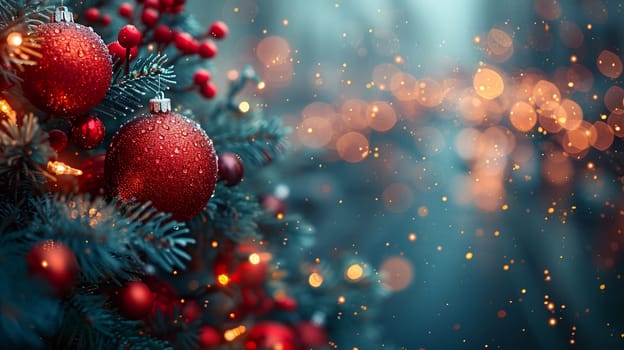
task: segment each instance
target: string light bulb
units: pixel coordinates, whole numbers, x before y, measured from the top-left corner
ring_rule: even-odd
[[[82,170],[74,168],[73,168],[62,162],[58,161],[49,161],[47,166],[48,170],[57,175],[66,175],[79,176],[83,174]]]

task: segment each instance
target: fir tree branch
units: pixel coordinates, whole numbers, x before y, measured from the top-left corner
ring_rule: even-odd
[[[15,199],[29,192],[34,187],[41,186],[44,182],[46,177],[54,178],[47,170],[47,163],[56,154],[49,145],[47,133],[41,129],[36,118],[31,114],[24,116],[21,126],[16,123],[10,123],[5,120],[0,124],[0,184],[5,192]]]
[[[249,116],[236,123],[220,120],[215,123],[205,123],[202,125],[207,132],[211,136],[216,148],[219,152],[229,152],[238,154],[247,166],[260,166],[268,164],[274,159],[280,156],[286,148],[288,143],[285,136],[291,131],[287,128],[282,127],[281,121],[277,118],[273,118],[269,120],[253,118]],[[232,117],[226,113],[223,113],[228,118]]]
[[[175,268],[184,269],[183,260],[187,260],[191,257],[179,247],[194,243],[193,239],[185,236],[189,231],[183,224],[168,220],[169,216],[155,211],[146,206],[125,208],[126,213],[122,213],[115,204],[109,204],[99,197],[92,201],[87,197],[78,196],[74,197],[57,196],[40,198],[34,206],[38,212],[33,219],[32,226],[24,231],[40,239],[53,239],[67,244],[75,254],[85,281],[96,284],[102,279],[111,279],[118,283],[144,272],[143,254],[147,257],[149,262],[155,264],[168,271]]]
[[[79,349],[173,349],[168,343],[151,337],[142,333],[140,322],[128,320],[113,312],[104,297],[97,295],[86,295],[76,294],[67,301],[65,307],[66,311],[63,321],[63,326],[56,337],[54,347],[60,349],[65,349],[69,347]]]
[[[195,219],[190,222],[189,225],[193,231],[199,234],[213,234],[216,232],[224,234],[228,237],[236,241],[244,240],[248,238],[257,237],[257,228],[256,219],[258,219],[262,212],[255,196],[233,188],[227,187],[222,184],[218,184],[215,191],[215,195],[211,198],[203,212]]]
[[[167,55],[152,55],[145,59],[139,58],[130,66],[130,74],[125,75],[124,70],[120,68],[115,71],[113,75],[113,83],[102,102],[93,109],[100,115],[115,119],[119,117],[134,113],[139,109],[143,107],[147,95],[152,94],[154,95],[160,91],[168,90],[170,86],[176,83],[173,66],[165,66],[167,59]]]

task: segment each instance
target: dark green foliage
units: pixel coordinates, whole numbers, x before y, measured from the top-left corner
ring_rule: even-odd
[[[55,337],[54,348],[59,350],[68,348],[83,349],[129,349],[144,350],[173,349],[168,343],[154,338],[142,333],[141,328],[141,322],[128,320],[111,310],[111,306],[103,296],[92,294],[75,294],[63,304],[66,311],[62,322],[63,326]]]
[[[167,55],[152,55],[144,59],[138,58],[131,64],[130,73],[126,76],[122,65],[117,68],[113,75],[112,84],[103,101],[93,110],[103,116],[115,119],[119,117],[125,117],[134,113],[138,110],[144,107],[144,103],[160,91],[168,90],[170,86],[176,83],[173,66],[165,66],[167,59]]]
[[[47,133],[40,127],[36,117],[29,113],[23,118],[21,125],[5,120],[0,124],[0,191],[6,191],[7,196],[18,199],[32,189],[42,185],[47,177],[52,177],[47,171],[47,161],[56,155],[49,144]]]
[[[193,243],[194,239],[187,237],[189,231],[183,224],[168,220],[170,216],[156,211],[147,204],[141,205],[125,206],[125,214],[119,211],[116,205],[107,203],[104,199],[98,197],[93,200],[83,196],[48,196],[36,200],[37,215],[33,217],[31,225],[25,230],[24,234],[31,235],[40,240],[52,239],[65,243],[74,251],[81,269],[83,279],[87,282],[96,284],[100,281],[111,279],[118,283],[144,271],[143,255],[167,272],[175,268],[184,269],[183,261],[191,258],[180,248]]]

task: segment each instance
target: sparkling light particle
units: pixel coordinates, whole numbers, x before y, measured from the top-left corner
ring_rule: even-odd
[[[362,278],[364,271],[362,267],[358,264],[352,264],[347,269],[345,274],[348,280],[352,281],[356,281]]]
[[[21,33],[17,32],[12,32],[7,36],[6,40],[8,45],[14,47],[18,47],[22,45],[23,41],[23,37]]]
[[[249,102],[245,101],[243,101],[239,103],[238,107],[239,111],[243,113],[247,113],[250,109],[250,105]]]
[[[323,283],[323,276],[316,272],[314,272],[309,275],[308,282],[311,287],[316,288],[320,287]]]
[[[256,265],[260,263],[261,261],[260,255],[256,253],[251,253],[253,254],[250,254],[248,259],[251,264]]]

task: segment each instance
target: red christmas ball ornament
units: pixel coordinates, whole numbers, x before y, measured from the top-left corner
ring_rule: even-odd
[[[207,59],[212,58],[217,55],[218,51],[218,47],[217,46],[214,42],[209,40],[210,41],[205,41],[200,44],[198,49],[198,53],[201,58]]]
[[[105,131],[105,127],[102,121],[98,118],[94,116],[83,116],[74,121],[71,129],[72,139],[73,143],[77,146],[84,149],[93,149],[100,145],[106,135]]]
[[[214,273],[220,285],[226,285],[230,283],[234,283],[244,288],[258,288],[264,285],[268,271],[268,260],[263,252],[253,245],[246,243],[242,243],[232,248],[227,247],[221,251],[215,262]]]
[[[112,21],[112,19],[110,15],[106,14],[101,17],[100,22],[102,25],[106,27],[110,25]]]
[[[70,290],[74,283],[78,274],[78,264],[75,256],[72,250],[64,244],[52,240],[48,240],[35,245],[29,252],[27,256],[27,260],[29,272],[32,275],[41,277],[58,292],[62,292]]]
[[[124,316],[131,319],[141,319],[147,316],[150,312],[154,303],[154,296],[150,288],[145,283],[138,281],[132,281],[125,284],[118,293],[118,304],[120,313]]]
[[[134,119],[122,126],[114,136],[107,151],[105,167],[105,176],[111,196],[119,196],[123,200],[135,199],[141,202],[151,201],[155,207],[161,211],[172,213],[174,220],[187,221],[198,215],[213,194],[217,178],[217,157],[211,140],[196,122],[171,111],[170,100],[162,97],[150,101],[151,113]]]
[[[198,335],[200,349],[210,349],[217,346],[221,343],[221,334],[214,328],[210,326],[205,325],[200,327]]]
[[[62,152],[66,147],[68,143],[68,137],[66,133],[65,132],[58,129],[53,129],[48,132],[50,146],[58,153]]]
[[[202,311],[202,310],[198,303],[194,300],[186,300],[182,308],[182,314],[186,323],[191,323],[195,321],[201,317]]]
[[[138,46],[140,43],[142,38],[142,34],[135,25],[128,24],[121,28],[118,34],[118,41],[121,46],[127,49]]]
[[[94,196],[102,196],[106,193],[105,189],[106,187],[104,177],[105,152],[90,157],[86,159],[79,165],[79,169],[84,173],[78,177],[78,186],[80,193],[88,193]]]
[[[245,340],[245,350],[273,350],[277,349],[286,350],[293,350],[297,349],[297,340],[294,331],[289,327],[280,323],[272,321],[263,321],[257,323],[252,327]]]
[[[323,347],[328,345],[328,338],[325,329],[319,325],[315,323],[308,321],[302,321],[294,325],[295,332],[302,348],[307,349],[319,349]]]
[[[224,152],[219,156],[218,161],[218,171],[220,180],[224,181],[226,186],[233,186],[238,184],[242,180],[244,173],[244,168],[241,160],[239,156],[232,153]]]
[[[86,112],[100,102],[104,97],[110,85],[112,77],[112,64],[107,47],[102,40],[92,29],[73,22],[73,15],[64,7],[60,7],[52,14],[52,22],[35,27],[33,37],[37,38],[40,46],[38,50],[42,56],[38,60],[36,66],[24,65],[24,70],[19,74],[23,80],[22,85],[26,98],[34,105],[44,111],[53,114],[78,115]]]
[[[227,25],[222,21],[215,21],[210,27],[208,33],[213,37],[218,40],[225,38],[228,34],[229,33],[229,29]]]

